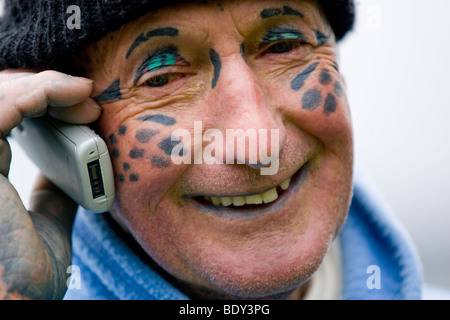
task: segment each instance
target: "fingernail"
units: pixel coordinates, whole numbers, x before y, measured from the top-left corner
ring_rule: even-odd
[[[103,108],[96,102],[91,98],[90,98],[86,100],[86,105],[93,108],[97,110],[103,111]]]
[[[71,76],[72,79],[77,81],[78,82],[85,84],[92,84],[94,81],[90,79],[82,77],[75,77]]]

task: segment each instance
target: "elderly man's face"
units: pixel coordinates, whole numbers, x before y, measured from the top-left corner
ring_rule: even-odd
[[[109,35],[88,49],[87,73],[95,82],[94,94],[105,109],[98,125],[100,132],[108,142],[115,171],[117,201],[111,212],[158,264],[187,287],[231,296],[255,298],[295,293],[305,283],[319,266],[331,242],[340,230],[347,213],[352,189],[352,131],[349,111],[336,61],[334,36],[319,8],[311,1],[273,1],[226,1],[215,3],[182,5],[153,12]],[[174,163],[171,152],[179,142],[170,141],[172,134],[179,128],[191,133],[192,141],[181,139],[189,153],[195,149],[194,123],[201,122],[200,138],[209,129],[219,129],[225,134],[227,129],[260,130],[279,133],[279,169],[273,175],[262,175],[259,165],[239,164]],[[203,140],[203,151],[211,143]],[[266,147],[273,142],[269,134]]]

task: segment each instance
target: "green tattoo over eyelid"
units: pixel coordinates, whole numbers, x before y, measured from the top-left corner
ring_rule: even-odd
[[[307,39],[301,32],[294,30],[289,29],[291,28],[276,28],[267,32],[263,39],[263,44],[268,44],[266,43],[274,42],[280,40],[296,40],[307,41]]]
[[[264,41],[270,42],[278,40],[291,39],[298,39],[300,38],[298,34],[288,33],[280,33],[282,34],[274,35],[273,35],[264,39]]]
[[[168,48],[156,52],[149,56],[149,57],[143,64],[139,69],[137,75],[135,79],[135,84],[141,76],[147,72],[155,71],[161,69],[165,67],[173,66],[177,64],[188,64],[178,53],[178,51],[174,48]]]
[[[163,67],[176,65],[175,64],[177,63],[177,58],[179,58],[179,56],[172,53],[166,53],[162,56],[158,57],[156,57],[148,62],[147,71],[152,71],[157,70]]]

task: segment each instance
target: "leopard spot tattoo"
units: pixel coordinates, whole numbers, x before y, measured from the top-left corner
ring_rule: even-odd
[[[322,70],[322,71],[319,78],[319,82],[323,85],[325,86],[330,84],[332,82],[332,78],[330,73],[326,70]]]
[[[296,91],[299,91],[303,86],[306,81],[316,69],[319,63],[317,62],[310,65],[303,71],[294,78],[291,83],[291,88]]]
[[[334,91],[336,95],[340,98],[344,97],[343,96],[343,90],[341,85],[337,80],[334,87]]]
[[[324,111],[326,115],[336,112],[337,106],[337,104],[335,96],[329,93],[325,101],[324,107]]]
[[[127,131],[127,126],[123,125],[119,128],[118,133],[120,135],[125,135]]]
[[[109,137],[109,141],[111,145],[115,145],[117,142],[117,140],[115,134],[111,134]]]
[[[129,156],[133,159],[139,159],[144,157],[145,155],[145,151],[146,150],[142,149],[135,148],[131,150]]]
[[[137,174],[130,174],[129,178],[131,182],[135,182],[139,181],[139,175]]]
[[[149,115],[141,117],[140,117],[135,120],[137,120],[145,122],[152,122],[164,125],[165,126],[171,126],[175,124],[176,124],[176,120],[174,118],[163,115]]]
[[[312,89],[307,91],[304,95],[302,99],[302,105],[303,109],[310,110],[314,110],[318,107],[319,107],[322,101],[322,97],[321,92],[317,89]]]
[[[135,137],[137,141],[143,144],[145,144],[149,142],[153,137],[159,133],[159,131],[155,130],[147,129],[137,130]]]
[[[166,155],[172,155],[173,151],[174,148],[180,144],[180,141],[177,140],[173,142],[170,136],[159,143],[158,146]],[[179,155],[180,157],[183,156],[183,150],[180,150],[180,154]]]
[[[111,155],[115,158],[119,158],[120,157],[120,153],[118,149],[114,149],[111,151]]]
[[[152,165],[157,168],[166,168],[170,167],[171,163],[167,158],[158,156],[152,156],[151,161]]]

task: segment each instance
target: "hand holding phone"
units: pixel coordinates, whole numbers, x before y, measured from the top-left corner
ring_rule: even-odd
[[[24,118],[38,117],[48,113],[65,122],[77,124],[91,123],[101,115],[101,109],[90,97],[92,90],[92,81],[82,78],[74,78],[55,71],[46,71],[38,73],[28,70],[7,70],[0,72],[0,191],[0,247],[8,250],[0,250],[0,299],[57,299],[63,296],[67,288],[64,281],[58,281],[67,276],[66,269],[71,262],[71,231],[76,209],[76,204],[64,194],[49,184],[44,183],[34,196],[30,209],[26,209],[14,188],[7,179],[11,160],[11,152],[6,136],[21,123]]]
[[[80,98],[91,92],[92,88],[90,80],[82,78],[75,78],[53,71],[47,71],[39,74],[25,73],[16,73],[8,75],[2,75],[8,79],[0,85],[13,87],[15,93],[9,104],[12,108],[8,109],[4,106],[7,117],[0,126],[2,137],[23,119],[28,117],[17,128],[12,131],[12,135],[44,175],[74,200],[87,209],[98,212],[107,211],[111,205],[114,197],[114,187],[112,179],[112,171],[106,145],[95,133],[86,126],[80,126],[70,125],[56,120],[49,116],[41,117],[36,116],[45,113],[53,113],[72,122],[79,123],[87,120],[92,111],[86,109],[101,110],[90,97],[80,104]],[[9,146],[4,148],[3,156],[6,160],[2,173],[6,176],[9,170],[10,157]],[[63,85],[71,85],[71,89],[64,90]],[[37,82],[39,78],[45,78],[47,82]]]
[[[24,118],[42,116],[47,112],[56,118],[68,123],[83,124],[94,122],[101,115],[101,108],[89,97],[92,91],[92,81],[84,78],[77,78],[54,71],[46,71],[35,73],[29,70],[4,70],[0,74],[0,174],[7,177],[10,169],[11,151],[6,139],[11,130],[20,124]]]
[[[38,167],[43,175],[51,181],[75,201],[86,209],[99,213],[108,211],[114,200],[115,192],[112,165],[106,143],[92,130],[88,126],[78,125],[72,125],[58,121],[48,116],[24,120],[21,125],[12,131],[12,138],[17,140],[29,157]]]

